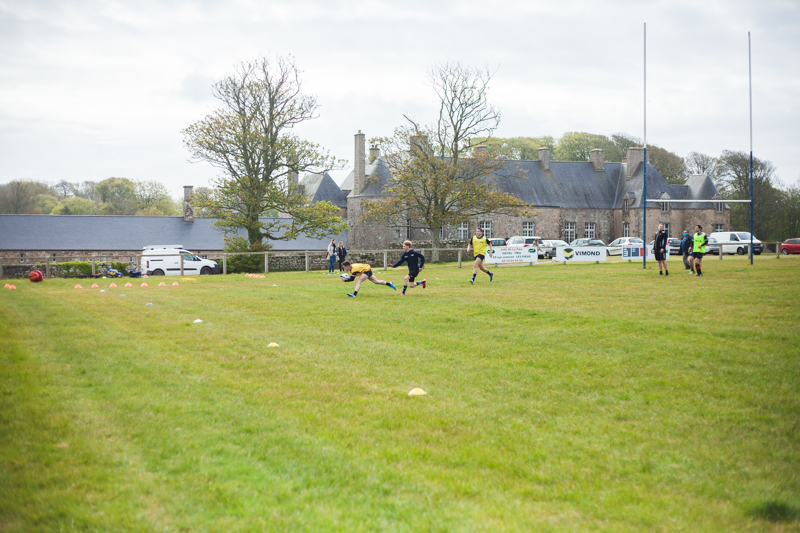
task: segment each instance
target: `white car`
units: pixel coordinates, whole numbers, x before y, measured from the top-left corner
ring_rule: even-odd
[[[513,236],[506,240],[506,246],[525,245],[537,246],[537,254],[539,258],[545,257],[542,248],[542,241],[541,237],[537,236],[526,237],[522,236]]]
[[[623,237],[615,240],[610,243],[607,247],[607,255],[622,255],[622,250],[623,246],[640,246],[643,244],[643,240],[639,238],[633,237]]]
[[[559,247],[568,247],[569,245],[566,241],[560,240],[544,240],[540,250],[543,254],[544,258],[554,258],[556,255],[556,249]]]
[[[181,258],[183,258],[183,275],[203,275],[220,274],[220,268],[215,261],[200,258],[180,245],[156,245],[143,247],[140,269],[142,273],[153,276],[174,275],[181,275]]]
[[[723,254],[734,254],[743,255],[747,253],[750,243],[751,236],[749,232],[713,232],[708,237],[715,240],[719,245]],[[753,253],[757,255],[761,254],[763,250],[763,245],[760,240],[753,238]]]

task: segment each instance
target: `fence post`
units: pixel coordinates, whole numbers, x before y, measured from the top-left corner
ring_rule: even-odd
[[[49,279],[50,275],[50,261],[49,257],[47,257],[46,262],[46,275]],[[1,276],[1,272],[0,270],[0,274]]]
[[[184,276],[184,254],[181,254],[180,257],[180,275],[183,276]]]
[[[383,267],[384,271],[387,270],[388,251],[386,250],[384,250],[383,255]]]
[[[718,249],[719,251],[719,260],[722,260],[723,258],[723,249],[721,244],[720,244]]]
[[[309,270],[309,253],[306,249],[305,254],[305,271],[308,272]]]
[[[3,275],[2,260],[0,257],[0,279],[2,279]]]
[[[458,252],[458,268],[462,268],[462,251],[459,247]]]
[[[269,272],[268,253],[269,252],[265,252],[264,264],[265,274],[268,274]]]
[[[226,275],[227,275],[227,254],[223,253],[223,274]]]
[[[780,243],[776,243],[776,259],[780,259]],[[1,275],[1,270],[0,273]]]
[[[96,273],[96,270],[95,261],[93,258],[91,262],[92,269],[92,273],[93,277]]]

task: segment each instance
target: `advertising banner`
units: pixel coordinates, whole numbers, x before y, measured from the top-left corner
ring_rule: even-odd
[[[579,246],[573,247],[556,247],[556,260],[560,262],[568,262],[606,261],[607,252],[605,247],[597,246]]]
[[[535,246],[515,245],[511,246],[495,247],[493,252],[490,256],[488,252],[483,263],[500,265],[538,263],[538,251]]]
[[[643,257],[644,250],[642,246],[622,246],[622,259],[642,259]],[[653,245],[647,245],[647,259],[655,260],[655,257],[653,253]],[[670,250],[666,249],[666,258],[669,259],[669,251]]]

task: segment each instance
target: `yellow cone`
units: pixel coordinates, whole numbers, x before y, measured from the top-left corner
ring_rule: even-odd
[[[272,348],[277,347],[279,347],[278,343],[274,342],[270,342],[272,343],[269,343],[268,347]]]
[[[414,388],[407,394],[410,396],[420,396],[427,395],[427,394],[423,389],[419,388]]]

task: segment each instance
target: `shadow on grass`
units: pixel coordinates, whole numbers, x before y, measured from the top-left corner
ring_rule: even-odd
[[[773,500],[769,500],[753,506],[748,512],[748,515],[775,523],[782,522],[791,522],[800,518],[800,510],[790,505],[783,502]]]

